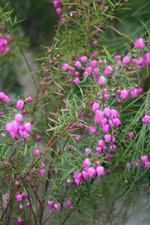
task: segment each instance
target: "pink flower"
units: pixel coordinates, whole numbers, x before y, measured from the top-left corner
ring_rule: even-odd
[[[5,103],[9,103],[10,102],[10,98],[3,92],[0,92],[0,100],[1,100]]]
[[[79,70],[82,66],[82,63],[80,61],[76,61],[75,64],[75,68],[76,66]]]
[[[136,97],[143,93],[143,88],[134,88],[131,92],[132,97]]]
[[[94,51],[93,54],[94,57],[97,57],[98,56],[98,52],[96,51]]]
[[[90,134],[95,134],[96,132],[96,128],[94,127],[89,127],[88,132]]]
[[[98,41],[97,40],[93,40],[92,42],[93,46],[96,46],[94,47],[98,46]]]
[[[81,179],[76,179],[78,178],[74,179],[74,181],[77,186],[82,185],[82,183]]]
[[[59,212],[61,210],[61,206],[60,203],[55,203],[53,207],[55,210]]]
[[[117,60],[121,60],[121,55],[117,54],[116,56],[115,54],[115,59]]]
[[[147,66],[150,66],[150,52],[147,52],[145,55],[145,62]]]
[[[128,171],[131,167],[131,164],[130,163],[126,163],[126,168]]]
[[[90,64],[92,68],[96,68],[97,66],[97,60],[92,60],[90,63]]]
[[[125,99],[128,98],[129,94],[129,91],[125,89],[123,90],[121,90],[120,93],[120,97],[121,99]]]
[[[80,76],[80,72],[78,71],[76,71],[75,74],[75,76],[78,76],[76,77]]]
[[[80,79],[77,77],[72,81],[77,85],[80,83]]]
[[[148,162],[148,155],[144,155],[141,157],[141,161],[144,163]]]
[[[105,145],[104,139],[103,141],[102,139],[98,141],[98,146],[104,148],[106,148],[106,143]]]
[[[134,43],[134,47],[138,49],[143,49],[145,46],[145,42],[143,38],[141,38],[137,39]]]
[[[24,223],[24,219],[19,217],[18,219],[17,217],[17,222],[19,225],[23,225]]]
[[[119,126],[121,123],[119,118],[115,118],[113,119],[113,123],[115,126]]]
[[[95,115],[95,121],[96,123],[100,123],[104,117],[104,112],[99,110],[96,110]]]
[[[56,9],[57,16],[58,14],[60,16],[62,13],[62,8],[59,7],[57,8]]]
[[[117,149],[116,145],[111,145],[110,148],[111,151],[115,153]]]
[[[106,134],[109,130],[110,128],[108,124],[104,125],[103,125],[102,129],[104,134]]]
[[[111,109],[108,107],[107,107],[103,110],[104,112],[104,113],[108,118],[111,114]]]
[[[96,172],[97,176],[103,176],[105,172],[105,170],[103,166],[97,166],[96,168]]]
[[[105,68],[104,73],[106,75],[111,75],[113,72],[113,67],[109,65]]]
[[[87,180],[88,179],[88,175],[87,171],[82,170],[84,171],[82,171],[82,176],[84,180]]]
[[[44,168],[42,169],[41,169],[37,172],[41,175],[45,175],[46,171]]]
[[[103,154],[105,152],[105,149],[102,148],[102,147],[98,147],[96,148],[96,151],[98,153],[98,156],[99,154]],[[96,155],[97,155],[97,154]]]
[[[53,5],[56,9],[59,5],[59,2],[56,0],[53,1]]]
[[[143,124],[149,124],[150,122],[150,115],[145,115],[142,119]]]
[[[37,157],[41,155],[41,151],[38,149],[36,149],[35,151],[34,149],[33,156]]]
[[[87,148],[85,150],[85,154],[87,155],[91,154],[91,149]]]
[[[73,209],[73,206],[71,201],[69,200],[67,200],[66,203],[66,207],[72,209]]]
[[[92,108],[93,111],[95,111],[99,109],[100,108],[100,104],[98,103],[93,103]]]
[[[33,98],[34,97],[30,96],[26,98],[25,101],[27,103],[33,102]]]
[[[48,200],[48,202],[47,203],[49,208],[53,208],[54,206],[54,201]]]
[[[91,167],[90,166],[87,170],[87,173],[89,177],[94,177],[96,173],[96,172],[95,168]]]
[[[5,104],[6,102],[6,104],[10,102],[10,99],[6,94],[3,100]]]
[[[24,101],[20,100],[18,100],[16,104],[16,108],[20,110],[23,109],[24,105]]]
[[[117,110],[113,109],[111,109],[111,118],[114,118],[119,117],[119,114]]]
[[[5,35],[7,36],[5,37],[7,41],[10,41],[12,38],[12,36],[8,34],[9,35]]]
[[[114,125],[112,121],[113,120],[108,120],[108,123],[110,127],[114,127]]]
[[[3,100],[5,96],[5,93],[4,92],[0,92],[0,100]]]
[[[82,173],[80,172],[75,172],[73,177],[75,178],[73,179],[81,179],[82,177]]]
[[[84,160],[82,164],[83,167],[86,168],[90,167],[91,163],[89,158],[88,158],[84,159]]]
[[[93,68],[88,66],[85,71],[83,75],[86,76],[92,75],[91,74],[93,69],[91,69]]]
[[[150,162],[148,161],[144,163],[144,168],[149,168],[150,166]]]
[[[29,122],[28,122],[24,124],[24,127],[27,132],[33,131],[32,130],[32,124]]]
[[[14,118],[16,122],[17,121],[19,123],[23,121],[23,119],[24,119],[22,114],[18,113],[19,114],[16,114]]]
[[[129,56],[125,56],[122,60],[123,64],[127,65],[130,64],[130,57]]]
[[[110,134],[106,134],[105,136],[104,134],[104,138],[106,142],[111,142],[112,138]]]
[[[41,135],[37,134],[35,138],[36,142],[40,142],[42,139]]]
[[[60,22],[61,24],[65,24],[66,22],[66,18],[62,17],[60,20]]]
[[[63,71],[68,71],[70,68],[69,64],[65,63],[62,67]]]
[[[19,202],[20,202],[24,199],[23,198],[22,194],[17,194],[16,196],[16,200]]]
[[[107,161],[111,161],[113,157],[111,153],[110,153],[106,155],[106,159]]]
[[[81,56],[80,60],[82,61],[80,62],[84,62],[83,63],[87,61],[88,57],[87,59],[87,56]]]
[[[134,139],[135,136],[133,132],[129,132],[129,134],[128,134],[131,139]]]
[[[75,136],[74,139],[78,141],[82,140],[81,139],[81,136],[79,135],[77,136]]]
[[[99,86],[104,86],[102,85],[106,84],[107,81],[105,77],[104,76],[100,76],[97,82]]]

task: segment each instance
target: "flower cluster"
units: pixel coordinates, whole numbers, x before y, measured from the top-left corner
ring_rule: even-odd
[[[9,103],[10,101],[9,95],[8,97],[4,92],[0,92],[0,101],[2,101],[4,103]]]
[[[87,159],[84,159],[83,164],[82,162],[83,170],[80,172],[75,172],[73,176],[74,180],[74,182],[78,187],[78,185],[82,185],[82,181],[85,180],[92,178],[96,176],[103,176],[105,174],[105,170],[103,166],[97,161],[95,165],[96,166],[91,166],[91,162],[89,158],[85,158]]]
[[[61,206],[59,202],[57,203],[53,202],[55,201],[48,200],[48,202],[47,203],[49,208],[52,209],[52,208],[56,210],[58,213],[61,209]]]
[[[0,54],[3,55],[7,55],[10,51],[10,49],[8,45],[11,39],[11,35],[2,36],[4,35],[1,33],[0,34]]]
[[[114,56],[114,64],[112,65],[107,64],[104,59],[100,59],[98,51],[94,51],[92,55],[92,58],[87,56],[88,55],[82,55],[79,59],[74,62],[74,66],[67,63],[62,64],[62,70],[69,75],[73,76],[73,78],[69,79],[69,83],[73,83],[77,85],[84,82],[88,76],[94,76],[94,78],[97,83],[100,87],[107,83],[107,78],[108,80],[111,76],[116,77],[116,74],[120,73],[121,74],[126,74],[126,72],[129,72],[130,76],[135,76],[135,74],[139,71],[146,69],[150,64],[150,52],[146,51],[145,44],[145,42],[143,38],[139,38],[139,39],[135,41],[134,45],[138,52],[140,56],[136,58],[132,56],[132,53],[129,55],[122,56],[118,54]],[[125,89],[122,90],[119,95],[123,99],[127,98],[130,93],[133,97],[137,97],[143,91],[139,88],[135,89],[130,91]],[[144,58],[140,52],[141,48],[142,49],[146,52],[145,53]]]
[[[19,114],[16,114],[13,121],[8,123],[7,123],[5,128],[6,130],[12,138],[14,138],[18,139],[20,135],[21,138],[28,139],[30,138],[30,133],[32,130],[32,125],[30,121],[27,122],[23,124],[20,124],[23,122],[24,118],[22,114],[21,113],[17,113]]]
[[[141,156],[140,160],[136,160],[133,164],[133,165],[135,169],[140,168],[142,168],[142,165],[145,169],[150,168],[150,163],[149,156],[148,155],[144,155],[142,156]],[[131,163],[127,162],[129,163],[126,163],[126,169],[129,170],[130,170],[132,166],[131,167]]]
[[[20,193],[19,192],[16,196],[16,200],[19,204],[19,208],[21,211],[25,209],[26,208],[30,208],[31,206],[31,204],[26,193],[24,192]],[[17,219],[17,223],[20,225],[23,225],[24,223],[24,219],[22,217],[18,217]]]
[[[59,15],[59,17],[62,13],[62,6],[61,8],[63,1],[64,0],[54,0],[53,3],[54,8],[55,7],[57,15]]]

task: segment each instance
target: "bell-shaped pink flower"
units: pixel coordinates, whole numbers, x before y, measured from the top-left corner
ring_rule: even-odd
[[[79,70],[82,66],[82,63],[80,61],[76,61],[74,65],[75,65],[75,68],[76,66]]]
[[[81,59],[81,62],[85,63],[87,60],[88,59],[87,56],[81,56],[80,61]]]
[[[111,142],[112,138],[110,134],[106,134],[105,136],[104,134],[104,138],[107,143],[110,142]]]
[[[72,209],[73,209],[73,206],[71,201],[69,200],[67,200],[66,203],[66,207]]]
[[[84,160],[82,164],[83,167],[86,168],[90,167],[91,163],[89,158],[88,158],[84,159]]]
[[[100,104],[98,103],[93,103],[92,108],[93,111],[95,111],[99,109],[100,108]]]
[[[68,71],[70,68],[69,64],[65,63],[65,65],[64,63],[62,67],[63,71]]]
[[[21,113],[17,113],[14,118],[16,122],[17,121],[19,123],[23,121],[23,119],[24,119],[22,114]]]
[[[105,77],[104,76],[100,76],[97,82],[97,84],[100,86],[104,86],[102,85],[106,84],[107,81]]]
[[[141,38],[137,39],[134,43],[134,47],[138,49],[143,49],[145,46],[145,42],[143,38]]]
[[[92,60],[90,63],[90,64],[92,68],[96,68],[97,66],[97,60]]]
[[[48,200],[48,202],[47,203],[49,208],[53,208],[54,206],[54,201]]]
[[[150,66],[150,52],[147,52],[145,55],[145,62],[147,66]]]
[[[113,67],[109,65],[105,68],[104,73],[106,75],[111,75],[113,72]]]
[[[127,65],[130,64],[130,57],[129,56],[125,56],[122,60],[123,64]]]
[[[99,110],[96,110],[95,115],[95,121],[96,123],[100,123],[104,117],[104,112]]]
[[[125,89],[123,90],[121,90],[120,93],[120,97],[121,99],[125,99],[128,98],[129,94],[129,91]]]
[[[84,180],[87,180],[88,179],[88,175],[87,171],[83,170],[82,172],[82,176]]]
[[[96,168],[96,172],[97,176],[103,176],[105,174],[105,170],[103,166],[97,166]]]
[[[60,203],[55,203],[53,207],[58,213],[61,209],[61,207]]]
[[[24,106],[24,101],[20,100],[18,100],[16,104],[16,108],[20,110],[22,110]]]
[[[96,128],[94,127],[89,127],[88,132],[90,134],[95,134],[96,132]]]
[[[93,177],[95,176],[96,172],[95,168],[91,167],[90,166],[87,170],[87,172],[88,176],[92,178]]]
[[[19,217],[18,219],[17,217],[17,221],[18,225],[23,225],[24,223],[24,219]]]

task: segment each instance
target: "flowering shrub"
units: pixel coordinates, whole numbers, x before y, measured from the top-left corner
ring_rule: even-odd
[[[128,49],[124,49],[119,53],[109,51],[106,44],[101,44],[101,33],[106,33],[117,10],[123,9],[125,2],[119,0],[119,4],[108,1],[86,1],[78,2],[54,0],[53,4],[60,19],[53,46],[47,48],[45,55],[41,59],[41,64],[38,71],[32,72],[28,62],[22,50],[20,52],[23,56],[31,74],[37,74],[32,77],[36,90],[35,96],[26,95],[14,102],[2,89],[0,95],[0,118],[1,124],[0,131],[0,140],[1,150],[0,154],[1,184],[0,220],[2,224],[34,224],[38,225],[51,224],[89,224],[91,213],[93,218],[91,224],[96,224],[96,219],[100,217],[98,212],[94,218],[94,209],[102,213],[102,224],[107,224],[112,220],[113,208],[117,200],[127,198],[128,194],[137,188],[142,179],[145,192],[149,191],[149,169],[150,165],[149,142],[150,107],[149,103],[150,91],[145,85],[149,78],[150,55],[148,38],[143,36],[133,40]],[[0,54],[4,57],[10,57],[8,52],[12,50],[8,47],[11,35],[4,36],[0,32]]]

